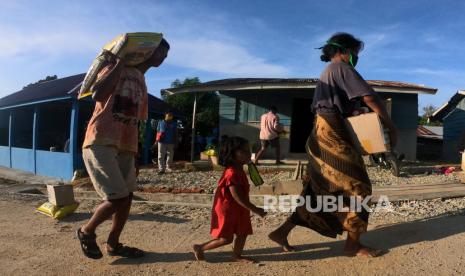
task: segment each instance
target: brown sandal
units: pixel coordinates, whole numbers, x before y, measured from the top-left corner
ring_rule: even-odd
[[[94,234],[86,234],[81,231],[80,227],[76,232],[77,238],[78,238],[80,242],[81,248],[85,256],[92,259],[99,259],[103,257],[103,255],[101,251],[96,242],[96,235]]]
[[[119,256],[129,258],[139,258],[144,256],[144,251],[143,251],[139,249],[138,248],[125,246],[121,243],[119,243],[116,247],[111,250],[107,250],[108,255],[113,256]]]

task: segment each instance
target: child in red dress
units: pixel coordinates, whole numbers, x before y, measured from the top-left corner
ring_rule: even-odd
[[[233,251],[233,261],[254,262],[254,260],[242,256],[242,252],[248,235],[252,235],[252,229],[250,217],[250,211],[262,217],[267,214],[263,209],[256,206],[249,201],[249,185],[247,177],[243,169],[243,165],[250,163],[251,153],[248,141],[240,137],[224,137],[221,143],[219,155],[219,162],[225,169],[216,189],[213,206],[210,232],[214,239],[202,244],[197,244],[193,246],[195,256],[197,260],[204,260],[204,251],[214,249],[234,242]],[[234,241],[234,234],[236,237]]]

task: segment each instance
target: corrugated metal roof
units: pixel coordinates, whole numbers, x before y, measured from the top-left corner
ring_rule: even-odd
[[[162,89],[162,93],[175,93],[198,92],[206,92],[226,90],[245,90],[268,89],[291,88],[298,88],[302,89],[307,88],[314,88],[319,80],[318,78],[232,78],[230,79],[225,79],[212,81],[194,85],[177,88],[170,88]],[[407,91],[411,91],[433,94],[437,92],[437,89],[411,83],[391,81],[373,80],[366,81],[373,87],[395,88]]]
[[[417,128],[417,135],[418,137],[436,139],[443,139],[443,127],[435,127],[419,125]]]
[[[433,113],[433,115],[429,118],[432,120],[438,121],[442,121],[450,112],[454,110],[457,105],[461,100],[465,98],[465,91],[463,90],[459,90],[451,97],[447,103],[446,103]]]
[[[27,103],[30,102],[42,101],[43,100],[64,97],[73,97],[67,93],[81,83],[84,78],[85,74],[76,75],[32,85],[14,93],[4,97],[0,99],[0,107],[4,107]]]
[[[65,98],[63,97],[75,98],[79,90],[81,82],[84,80],[85,74],[76,75],[54,80],[32,85],[19,91],[0,99],[0,108],[9,107],[13,106],[58,98]],[[179,111],[172,107],[162,100],[150,94],[149,93],[148,105],[149,111],[162,114],[169,110],[173,111],[175,116],[184,118],[184,115]]]
[[[436,135],[442,136],[443,134],[443,127],[441,126],[422,126],[425,128],[431,132],[432,132]]]

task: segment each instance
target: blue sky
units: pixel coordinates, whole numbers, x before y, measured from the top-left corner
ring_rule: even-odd
[[[281,1],[223,0],[187,1],[97,1],[16,1],[0,0],[0,98],[20,89],[25,85],[53,74],[63,77],[85,72],[101,47],[119,33],[142,31],[163,32],[172,47],[168,59],[160,68],[151,70],[145,75],[150,93],[158,95],[161,88],[169,87],[172,80],[197,76],[203,81],[236,77],[318,77],[326,64],[319,60],[320,51],[313,49],[321,46],[332,33],[339,31],[351,32],[365,42],[365,49],[361,53],[357,69],[365,79],[376,79],[411,82],[440,89],[436,96],[420,95],[420,107],[429,104],[440,106],[457,90],[465,88],[465,51],[461,49],[465,43],[465,22],[461,19],[465,10],[465,1],[402,1],[398,0],[384,1]]]

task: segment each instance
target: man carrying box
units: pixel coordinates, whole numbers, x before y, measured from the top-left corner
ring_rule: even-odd
[[[112,224],[106,245],[106,250],[109,255],[134,258],[143,256],[144,252],[139,249],[122,245],[119,241],[120,236],[129,215],[133,194],[136,188],[135,156],[138,150],[138,127],[140,120],[147,120],[148,110],[148,97],[144,74],[152,67],[157,67],[161,65],[167,56],[170,47],[168,43],[163,39],[151,57],[135,67],[125,65],[124,61],[116,57],[100,70],[98,80],[94,85],[92,98],[96,101],[94,112],[88,125],[83,146],[83,157],[85,165],[95,189],[104,201],[99,205],[89,221],[76,231],[84,255],[90,258],[97,259],[102,258],[102,253],[96,242],[95,230],[104,221],[112,216]]]

